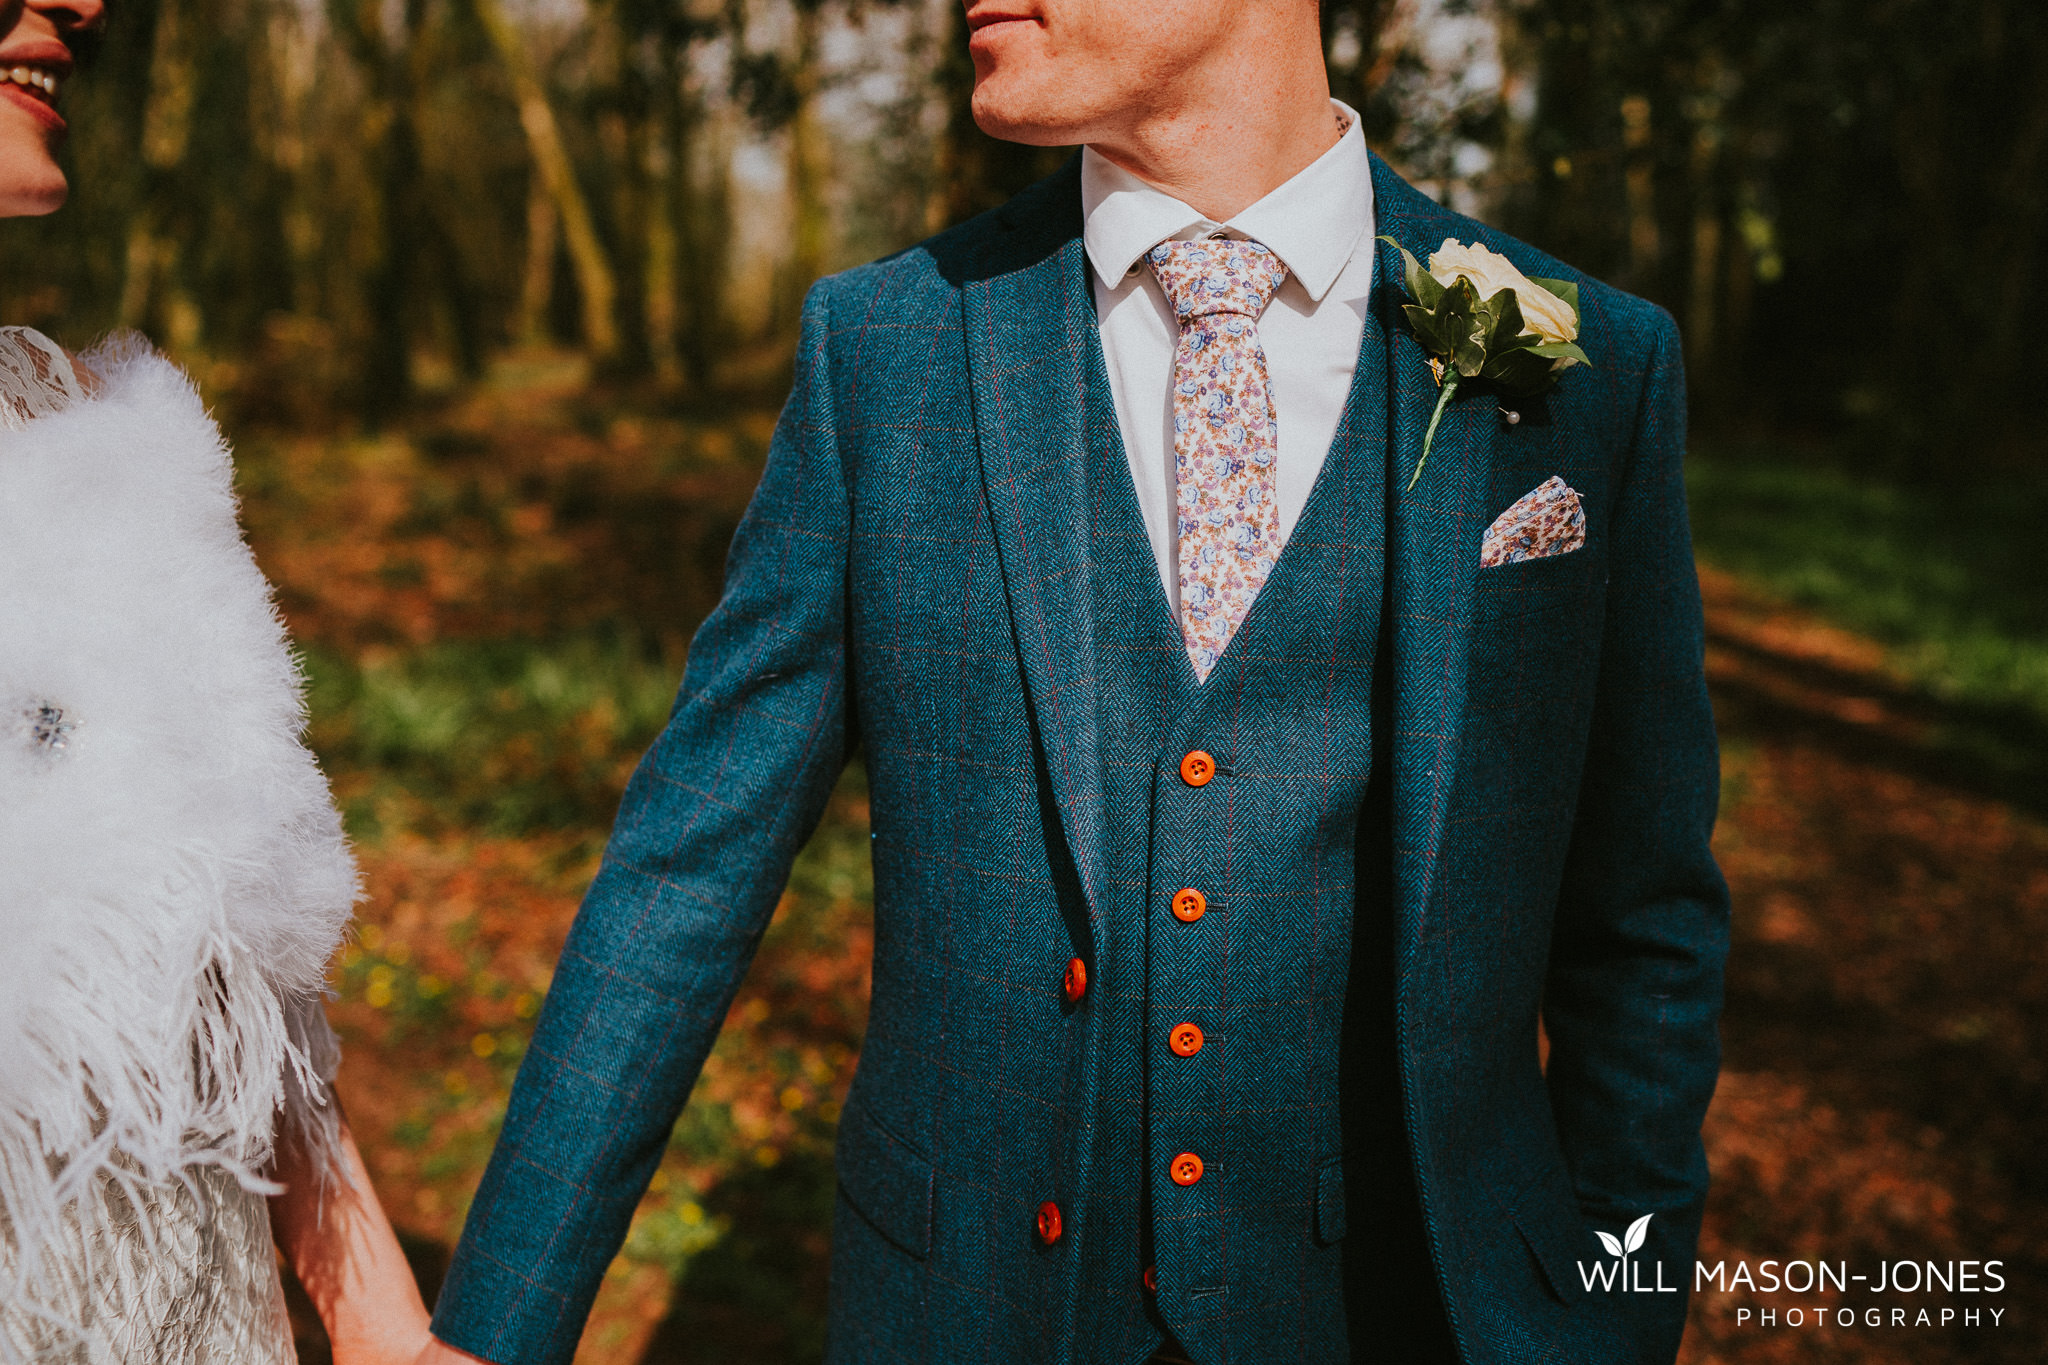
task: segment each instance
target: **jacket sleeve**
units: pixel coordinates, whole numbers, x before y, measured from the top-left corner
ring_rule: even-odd
[[[1646,1267],[1661,1259],[1677,1292],[1623,1296],[1645,1359],[1671,1361],[1678,1348],[1707,1181],[1701,1126],[1716,1083],[1728,922],[1727,888],[1709,850],[1719,793],[1718,752],[1704,675],[1702,611],[1689,534],[1682,469],[1686,434],[1684,381],[1677,332],[1667,314],[1655,312],[1631,446],[1618,485],[1611,526],[1607,614],[1586,769],[1558,909],[1543,1013],[1550,1046],[1547,1076],[1555,1121],[1582,1211],[1593,1227],[1620,1234],[1634,1220],[1651,1213],[1648,1242],[1630,1258]]]
[[[845,594],[850,500],[835,427],[829,363],[827,285],[818,286],[805,305],[794,389],[773,437],[764,475],[735,536],[721,601],[696,635],[672,717],[629,783],[600,869],[575,918],[435,1313],[433,1331],[444,1341],[501,1365],[567,1365],[590,1307],[769,920],[795,856],[814,827],[853,743],[847,691]]]

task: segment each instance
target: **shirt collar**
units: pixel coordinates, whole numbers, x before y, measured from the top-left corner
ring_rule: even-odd
[[[1215,223],[1170,194],[1114,164],[1090,148],[1084,148],[1081,167],[1085,249],[1104,287],[1116,289],[1151,247],[1168,239],[1201,237],[1220,231],[1253,239],[1274,250],[1313,300],[1322,300],[1371,226],[1374,207],[1370,165],[1357,113],[1335,99],[1331,105],[1349,125],[1338,142],[1303,170],[1225,223]]]

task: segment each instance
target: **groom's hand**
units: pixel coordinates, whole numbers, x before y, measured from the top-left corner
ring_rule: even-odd
[[[480,1358],[429,1335],[425,1346],[411,1365],[491,1365]]]

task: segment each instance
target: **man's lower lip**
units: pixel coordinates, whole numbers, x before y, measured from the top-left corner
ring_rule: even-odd
[[[53,108],[11,81],[0,82],[0,94],[8,98],[15,104],[31,112],[47,127],[56,132],[64,132],[67,126],[64,120]]]
[[[974,29],[970,36],[970,44],[981,41],[986,37],[1016,26],[1035,22],[1029,18],[1020,16],[997,19]]]

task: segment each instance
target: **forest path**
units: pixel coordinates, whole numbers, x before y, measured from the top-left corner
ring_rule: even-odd
[[[2039,1156],[2048,1096],[2048,823],[2015,778],[2039,771],[2043,748],[2029,720],[1944,705],[1901,681],[1879,645],[1776,602],[1728,574],[1702,569],[1708,619],[1708,672],[1723,744],[1723,807],[1715,846],[1734,898],[1723,1073],[1705,1132],[1714,1182],[1700,1257],[1707,1264],[1822,1259],[1874,1277],[1881,1262],[2002,1261],[2003,1293],[1870,1293],[1868,1280],[1842,1293],[1708,1291],[1695,1299],[1684,1365],[1849,1362],[1873,1365],[2042,1360],[2048,1351],[2048,1169]],[[2003,748],[1988,753],[1984,736],[2003,724]]]

